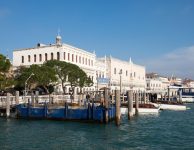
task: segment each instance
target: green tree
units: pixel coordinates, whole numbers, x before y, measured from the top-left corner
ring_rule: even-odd
[[[67,79],[68,73],[68,68],[67,70],[68,66],[68,63],[56,60],[49,60],[51,61],[46,61],[48,62],[44,63],[44,67],[45,66],[49,67],[55,70],[56,75],[60,81],[62,85],[62,86],[63,87],[65,86],[65,83]],[[62,88],[63,92],[64,92],[64,89]]]
[[[39,86],[42,86],[45,90],[47,93],[51,93],[48,91],[50,91],[49,89],[52,83],[54,85],[57,80],[56,74],[54,69],[50,67],[43,65],[42,66],[36,65],[32,65],[28,68],[20,68],[20,69],[16,71],[19,72],[17,76],[16,75],[17,87],[22,87],[23,90],[25,87],[25,83],[27,79],[30,78],[27,83],[27,88],[30,89],[31,89],[33,85],[33,87]],[[32,73],[35,74],[29,78],[30,77],[30,76]]]
[[[6,73],[10,70],[11,64],[9,60],[10,59],[7,59],[4,55],[0,54],[0,72],[2,73]]]
[[[0,90],[5,90],[11,87],[12,87],[13,83],[14,83],[13,78],[13,74],[11,72],[11,64],[9,60],[10,59],[7,59],[4,55],[0,54]]]
[[[79,86],[81,88],[85,86],[91,86],[93,83],[91,79],[87,77],[86,73],[80,68],[77,65],[69,63],[56,60],[50,60],[52,61],[47,61],[44,65],[54,68],[57,75],[57,76],[61,82],[62,83],[62,87],[65,87],[69,82],[69,85],[73,88],[77,86]],[[67,80],[67,76],[68,78],[68,83]]]

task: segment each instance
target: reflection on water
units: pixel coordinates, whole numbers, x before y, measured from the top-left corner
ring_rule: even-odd
[[[9,149],[19,150],[23,149],[27,150],[40,149],[44,150],[73,149],[103,149],[101,150],[108,149],[150,149],[194,149],[194,104],[188,104],[191,109],[184,111],[162,111],[157,115],[152,114],[148,115],[140,115],[136,117],[129,121],[127,120],[127,116],[122,116],[122,122],[119,127],[115,126],[115,123],[113,122],[107,125],[101,124],[86,123],[72,122],[60,121],[38,120],[24,120],[10,119],[0,118],[0,150],[11,150]]]

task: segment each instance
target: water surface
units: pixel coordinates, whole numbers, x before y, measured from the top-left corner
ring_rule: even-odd
[[[121,125],[117,128],[113,122],[107,125],[101,124],[85,123],[61,121],[41,120],[26,120],[10,119],[0,118],[0,150],[33,150],[37,149],[46,150],[80,149],[92,150],[94,149],[99,150],[104,150],[108,149],[113,150],[121,149],[125,150],[133,150],[178,149],[194,149],[194,104],[189,104],[190,109],[186,111],[162,111],[157,115],[142,115],[134,118],[129,122],[126,117],[123,117]]]

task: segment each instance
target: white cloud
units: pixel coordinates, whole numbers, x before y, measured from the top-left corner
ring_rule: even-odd
[[[158,58],[155,58],[151,60],[147,61],[146,66],[148,72],[157,72],[161,74],[171,76],[172,74],[176,76],[182,77],[186,77],[193,78],[194,80],[194,46],[190,46],[192,47],[187,47],[179,49],[178,49],[167,54]]]

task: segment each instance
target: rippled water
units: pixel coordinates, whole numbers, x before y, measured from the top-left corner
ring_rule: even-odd
[[[115,126],[114,122],[107,125],[101,124],[84,123],[74,122],[59,121],[37,120],[24,120],[10,119],[0,118],[0,150],[31,150],[38,149],[45,150],[76,149],[88,149],[86,150],[93,149],[103,150],[106,149],[129,149],[133,150],[137,149],[141,150],[170,149],[194,149],[194,104],[187,105],[192,109],[185,111],[161,111],[159,115],[146,115],[135,117],[130,121],[126,120],[128,119],[123,116],[121,125],[118,127]]]

